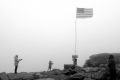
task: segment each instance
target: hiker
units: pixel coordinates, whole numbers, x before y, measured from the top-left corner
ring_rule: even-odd
[[[18,59],[18,55],[17,54],[14,58],[15,71],[14,73],[17,74],[18,65],[19,63],[22,59]]]
[[[112,55],[109,55],[108,65],[110,72],[110,80],[116,80],[116,63],[114,57],[114,55],[110,54]]]
[[[75,58],[73,62],[73,65],[76,66],[77,64],[77,59]]]
[[[49,65],[48,70],[50,70],[51,72],[51,70],[53,63],[52,61],[49,61]]]

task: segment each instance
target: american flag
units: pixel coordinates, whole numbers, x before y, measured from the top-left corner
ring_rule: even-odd
[[[77,8],[77,11],[76,18],[89,18],[93,17],[93,9],[91,8]]]

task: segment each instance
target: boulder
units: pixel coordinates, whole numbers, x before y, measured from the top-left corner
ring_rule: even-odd
[[[77,67],[76,65],[74,70],[77,72],[81,72],[82,71],[82,67],[78,66]]]
[[[83,70],[81,71],[90,72],[91,67],[86,67],[81,69]]]
[[[54,69],[52,70],[54,73],[54,75],[59,75],[63,72],[62,71],[58,69]]]
[[[84,73],[81,72],[77,73],[71,76],[76,77],[83,76],[84,78],[85,74]]]
[[[101,73],[96,73],[94,77],[94,79],[99,80],[107,80],[108,74],[105,72],[99,72]]]
[[[35,77],[31,74],[26,74],[21,78],[24,80],[33,80],[34,78]]]
[[[8,75],[11,80],[20,79],[22,78],[24,74],[16,73],[18,74],[10,73]]]
[[[85,78],[83,77],[73,77],[69,78],[69,80],[83,80]]]
[[[33,75],[34,79],[45,78],[47,77],[47,74],[44,74],[44,75],[39,72],[38,72],[34,74]]]
[[[77,73],[71,76],[71,79],[74,80],[72,79],[77,80],[83,80],[85,76],[83,73],[79,72],[80,73]]]
[[[68,70],[70,71],[66,71],[64,74],[69,76],[70,75],[76,74],[77,72],[73,70]]]
[[[117,64],[117,67],[120,68],[120,64]]]
[[[0,79],[3,80],[9,80],[9,76],[5,73],[7,72],[4,72],[0,73]]]
[[[84,79],[82,80],[94,80],[96,79],[86,78]]]
[[[44,78],[42,79],[34,79],[37,80],[56,80],[52,78]]]
[[[62,71],[59,69],[54,69],[51,71]]]
[[[84,72],[85,78],[91,78],[92,77],[92,73],[85,73]]]
[[[37,76],[42,77],[43,75],[42,76],[39,72],[35,74]]]
[[[74,65],[72,64],[64,64],[64,70],[66,70],[72,67]]]
[[[89,72],[97,72],[101,69],[98,67],[94,67],[96,68],[90,68]]]
[[[30,80],[34,79],[34,78],[33,74],[27,73],[19,73],[15,74],[13,73],[9,73],[8,75],[11,80],[28,80],[26,79]]]

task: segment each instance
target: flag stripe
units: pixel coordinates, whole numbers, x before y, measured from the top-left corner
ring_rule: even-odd
[[[91,16],[92,17],[94,15],[79,15],[76,17],[85,16]]]
[[[76,17],[79,18],[83,18],[92,17],[93,15],[93,9],[91,8],[77,8],[77,12]]]
[[[84,11],[84,13],[87,12],[89,13],[93,13],[93,11]]]
[[[89,18],[94,16],[78,16],[76,17],[79,18],[88,18],[89,17]]]
[[[83,15],[83,16],[76,16],[79,17],[86,17],[84,16],[88,17],[93,17],[90,15],[91,16],[87,15]]]
[[[80,15],[76,16],[80,18],[81,17],[92,17],[94,15]]]
[[[77,15],[94,15],[91,13],[77,13]]]
[[[91,13],[79,13],[76,15],[94,15]]]

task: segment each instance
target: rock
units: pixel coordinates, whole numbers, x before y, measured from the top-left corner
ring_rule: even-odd
[[[58,69],[54,69],[52,70],[54,73],[54,75],[59,75],[63,72],[62,71]]]
[[[84,79],[82,80],[94,80],[96,79],[86,78]]]
[[[86,73],[84,74],[86,78],[91,78],[92,74],[90,73]]]
[[[36,73],[35,75],[40,77],[44,76],[40,74],[41,73]]]
[[[87,59],[84,64],[83,67],[91,67],[92,65],[91,60],[89,59]]]
[[[76,65],[74,70],[77,72],[81,72],[82,71],[82,67],[78,66],[77,67]]]
[[[91,68],[90,71],[91,72],[96,72],[100,71],[100,68],[96,67],[95,68]]]
[[[9,76],[11,80],[32,80],[34,78],[33,74],[25,73],[21,73],[13,74],[15,73],[11,73],[7,75]]]
[[[25,80],[27,79],[32,80],[34,79],[34,76],[31,74],[25,74],[22,79],[26,79]]]
[[[54,69],[51,71],[62,71],[59,69]]]
[[[83,76],[84,78],[85,74],[80,72],[78,73],[77,73],[73,75],[72,76],[76,77]]]
[[[68,72],[65,72],[64,74],[69,76],[70,74],[69,70]]]
[[[72,75],[78,72],[74,71],[68,71],[63,74],[70,76],[68,75]]]
[[[72,79],[77,80],[83,80],[85,76],[84,74],[79,72],[80,73],[77,73],[71,76],[71,79],[74,80]]]
[[[56,80],[52,78],[44,78],[42,79],[34,79],[37,80]]]
[[[120,67],[120,53],[102,53],[98,54],[95,54],[90,56],[89,59],[87,59],[83,67],[92,67],[93,63],[92,66],[90,62],[95,63],[95,66],[100,67],[106,67],[108,65],[106,64],[108,59],[109,59],[109,55],[112,54],[114,55],[117,65],[118,63],[117,67]]]
[[[13,73],[9,73],[8,75],[11,80],[19,79],[23,77],[23,75],[19,73],[15,74]]]
[[[40,72],[33,74],[34,79],[45,78],[46,76],[41,74]]]
[[[27,74],[29,74],[33,75],[37,73],[38,72],[30,72]]]
[[[29,74],[26,72],[20,72],[20,74]]]
[[[98,80],[107,80],[108,74],[109,73],[103,72],[99,72],[101,73],[96,73],[95,75],[95,79]]]
[[[45,75],[47,72],[48,71],[44,71],[39,73],[42,75]]]
[[[82,69],[83,70],[81,71],[90,72],[91,67],[86,67]]]
[[[87,68],[83,68],[82,71],[89,72],[97,72],[101,69],[97,67],[92,68],[94,67],[85,67]]]
[[[99,67],[106,67],[108,65],[106,64],[99,64]]]
[[[83,80],[85,78],[83,77],[73,77],[69,78],[69,80]]]
[[[120,68],[120,63],[116,65],[118,66],[116,67]]]
[[[66,70],[72,67],[74,65],[72,64],[64,64],[64,70]]]
[[[1,74],[0,72],[0,76],[1,80],[9,80],[9,76],[4,72],[2,72]]]

